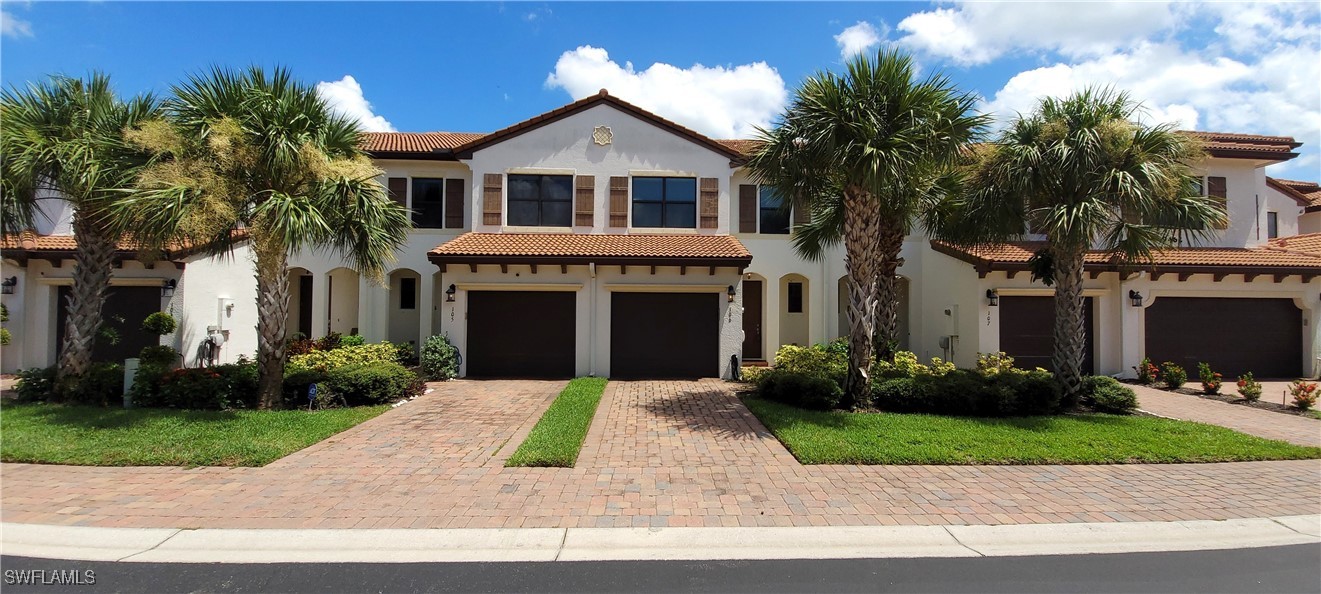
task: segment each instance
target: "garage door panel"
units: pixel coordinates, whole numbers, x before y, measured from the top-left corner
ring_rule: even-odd
[[[1054,335],[1054,298],[1049,296],[1004,296],[999,298],[1000,318],[1000,350],[1014,358],[1016,367],[1024,369],[1042,368],[1053,371]],[[1094,350],[1093,297],[1084,298],[1084,319],[1085,347],[1082,371],[1087,374],[1094,373]]]
[[[161,290],[159,286],[111,286],[107,291],[101,312],[103,333],[117,335],[117,340],[113,342],[101,339],[94,341],[92,353],[92,361],[122,363],[126,358],[137,357],[142,348],[159,344],[160,337],[142,329],[141,325],[147,316],[161,310]],[[58,302],[56,339],[57,349],[62,349],[68,316],[67,305],[71,287],[60,286],[57,293]]]
[[[1284,378],[1302,376],[1302,311],[1289,299],[1159,297],[1144,311],[1146,356],[1158,365],[1165,361],[1176,362],[1195,376],[1198,363],[1205,362],[1228,378],[1251,371],[1257,378]]]
[[[468,377],[518,377],[557,378],[572,377],[575,370],[576,292],[470,291],[468,295],[468,329],[467,350],[464,354]]]
[[[714,293],[635,293],[622,292],[611,294],[611,378],[679,378],[714,377],[719,375],[719,295]]]

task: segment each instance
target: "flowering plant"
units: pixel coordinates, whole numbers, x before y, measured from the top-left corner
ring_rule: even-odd
[[[1200,378],[1204,393],[1209,394],[1218,394],[1222,384],[1222,374],[1217,372],[1213,372],[1209,364],[1203,362],[1198,364],[1199,380]]]
[[[1309,410],[1317,403],[1318,397],[1318,384],[1314,382],[1306,382],[1300,379],[1292,381],[1289,389],[1290,394],[1293,398],[1293,405],[1302,410]]]
[[[1159,368],[1151,362],[1150,358],[1145,358],[1134,368],[1137,375],[1137,382],[1144,384],[1151,384],[1155,383],[1159,375]]]
[[[1260,383],[1255,380],[1252,373],[1248,372],[1238,378],[1237,384],[1239,393],[1242,397],[1250,402],[1258,400],[1262,393],[1262,387]]]
[[[1167,387],[1172,390],[1182,387],[1187,380],[1187,374],[1184,368],[1170,361],[1165,361],[1160,368],[1160,374]]]

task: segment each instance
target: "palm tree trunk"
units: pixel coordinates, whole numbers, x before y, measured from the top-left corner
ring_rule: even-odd
[[[258,346],[257,356],[259,409],[277,409],[283,406],[282,390],[289,294],[287,264],[287,249],[278,239],[264,235],[253,239],[256,269],[258,320],[257,328]]]
[[[75,264],[68,301],[65,329],[57,370],[57,380],[83,375],[90,367],[96,336],[102,325],[102,309],[110,282],[116,245],[111,234],[98,223],[98,217],[91,213],[80,212],[75,214],[73,225],[76,239]]]
[[[1053,259],[1053,277],[1056,287],[1054,300],[1055,312],[1053,363],[1057,379],[1063,391],[1063,403],[1066,408],[1077,404],[1082,380],[1082,366],[1085,350],[1085,335],[1083,297],[1083,264],[1085,248],[1076,246],[1062,249],[1052,245]]]
[[[878,262],[875,329],[875,357],[891,362],[898,345],[898,319],[897,270],[901,263],[900,253],[902,249],[904,234],[900,225],[895,224],[891,221],[880,227],[881,236],[877,248]]]
[[[872,356],[872,343],[875,327],[877,258],[875,248],[879,231],[879,205],[868,193],[854,188],[844,190],[845,209],[844,238],[849,295],[848,313],[849,327],[849,368],[841,406],[849,410],[868,401],[869,369]]]

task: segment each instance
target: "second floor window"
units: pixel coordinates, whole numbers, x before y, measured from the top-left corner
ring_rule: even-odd
[[[444,206],[443,199],[444,179],[434,178],[413,178],[412,199],[413,223],[415,227],[420,228],[440,229],[444,227]]]
[[[760,232],[764,234],[790,234],[790,213],[782,209],[783,200],[780,194],[776,192],[769,186],[761,186],[759,190],[759,224]]]
[[[647,228],[696,228],[696,204],[697,186],[695,178],[650,177],[633,177],[632,182],[632,226]]]
[[[507,224],[511,226],[528,226],[571,227],[573,211],[572,201],[573,193],[572,189],[573,177],[569,175],[530,175],[510,174],[508,178],[508,213]]]
[[[1266,213],[1267,227],[1267,239],[1273,239],[1279,237],[1278,213],[1273,211],[1269,211]]]

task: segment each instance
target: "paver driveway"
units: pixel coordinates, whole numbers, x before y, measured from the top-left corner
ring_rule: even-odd
[[[503,527],[875,525],[886,524],[977,524],[1212,519],[1321,513],[1321,461],[1172,465],[1077,466],[800,466],[738,402],[727,383],[707,380],[691,382],[611,382],[576,469],[505,469],[502,463],[564,382],[458,381],[435,385],[434,392],[331,439],[262,468],[101,468],[3,464],[0,486],[0,516],[7,522],[154,527]]]

